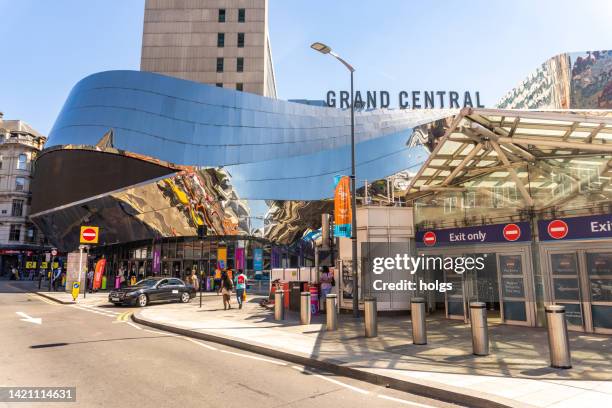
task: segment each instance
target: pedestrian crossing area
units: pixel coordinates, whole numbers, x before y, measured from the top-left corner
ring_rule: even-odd
[[[101,308],[95,305],[88,305],[84,304],[82,305],[76,304],[78,305],[69,305],[71,307],[92,313],[104,316],[118,319],[119,317],[128,313],[128,312],[121,313],[117,311]]]

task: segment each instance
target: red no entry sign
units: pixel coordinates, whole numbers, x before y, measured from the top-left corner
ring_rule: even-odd
[[[504,238],[508,241],[515,241],[519,239],[521,235],[521,230],[519,226],[515,224],[507,224],[503,229],[503,234]]]
[[[436,234],[432,231],[428,231],[430,232],[426,232],[423,236],[423,241],[426,246],[434,246],[437,240]]]
[[[80,242],[89,244],[98,243],[99,227],[89,226],[83,226],[81,227],[80,236]]]
[[[567,223],[561,220],[554,220],[549,223],[547,227],[547,231],[550,236],[555,239],[563,239],[568,234],[569,230]]]

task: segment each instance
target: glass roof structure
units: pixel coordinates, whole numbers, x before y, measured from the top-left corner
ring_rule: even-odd
[[[612,197],[612,111],[550,111],[483,109],[466,108],[456,115],[450,127],[439,140],[428,159],[410,182],[405,194],[406,200],[413,200],[417,209],[417,223],[429,226],[437,225],[441,212],[432,210],[439,207],[453,225],[500,221],[529,212],[587,211],[597,206],[610,205]]]

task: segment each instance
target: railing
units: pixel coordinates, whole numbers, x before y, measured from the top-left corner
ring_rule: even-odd
[[[247,281],[247,293],[251,294],[260,295],[268,295],[270,291],[270,280],[256,280],[252,279]]]

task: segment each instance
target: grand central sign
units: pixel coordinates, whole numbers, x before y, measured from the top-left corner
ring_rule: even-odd
[[[400,91],[397,95],[398,107],[401,109],[433,109],[470,107],[485,108],[481,103],[479,91],[472,92],[468,91],[461,92],[455,91]],[[367,91],[363,93],[360,91],[355,91],[355,109],[364,109],[389,108],[391,104],[390,92],[384,91]],[[330,107],[338,107],[344,109],[350,108],[350,93],[347,91],[337,91],[329,90],[326,95],[326,104]]]

